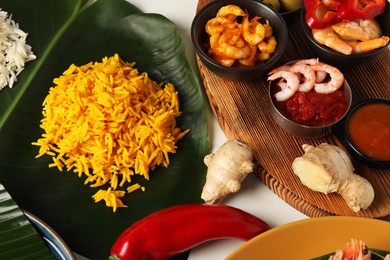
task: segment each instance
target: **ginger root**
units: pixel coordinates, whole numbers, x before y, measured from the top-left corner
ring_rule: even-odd
[[[354,173],[354,168],[350,159],[344,151],[338,147],[330,144],[323,143],[316,147],[308,144],[303,144],[302,147],[305,153],[304,155],[295,159],[292,164],[293,172],[299,177],[301,182],[310,189],[316,191],[326,194],[336,192],[341,195],[351,209],[356,212],[366,209],[371,205],[374,199],[374,190],[371,184],[363,177]]]
[[[247,145],[237,140],[229,140],[219,147],[216,152],[205,156],[204,162],[208,167],[205,184],[202,191],[201,198],[208,204],[218,203],[218,202],[231,193],[234,193],[239,191],[241,187],[241,183],[246,176],[254,170],[253,156],[251,148]]]

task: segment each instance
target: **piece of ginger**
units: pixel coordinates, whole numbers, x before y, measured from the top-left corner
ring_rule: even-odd
[[[310,189],[316,191],[326,194],[336,192],[341,195],[351,209],[356,212],[366,209],[371,205],[374,199],[374,190],[371,184],[363,177],[354,173],[354,168],[350,159],[343,150],[336,146],[325,143],[323,143],[316,147],[308,144],[302,144],[305,154],[295,159],[292,164],[293,172],[299,177],[301,182]]]
[[[205,184],[201,196],[204,201],[209,204],[217,203],[231,193],[234,193],[239,191],[241,187],[241,183],[246,176],[254,170],[253,155],[251,148],[247,145],[237,140],[228,140],[218,148],[216,152],[205,156],[204,162],[208,167]]]

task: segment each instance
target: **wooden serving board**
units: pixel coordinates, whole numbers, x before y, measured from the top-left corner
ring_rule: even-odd
[[[338,194],[331,194],[327,195],[310,190],[302,184],[297,176],[291,170],[292,161],[303,154],[301,146],[305,143],[316,145],[325,142],[344,148],[341,142],[334,133],[320,139],[303,139],[291,136],[279,128],[273,121],[268,111],[267,81],[265,76],[255,81],[245,82],[237,82],[225,80],[209,71],[199,59],[197,59],[198,67],[208,99],[218,122],[228,139],[238,139],[248,144],[253,148],[255,157],[260,166],[255,173],[270,189],[285,201],[303,213],[311,217],[334,215],[359,216],[373,218],[378,218],[390,215],[390,170],[378,169],[373,169],[354,161],[355,172],[369,180],[375,189],[375,198],[373,204],[367,209],[358,213],[353,212]],[[341,69],[352,89],[353,97],[353,105],[368,98],[390,98],[390,50],[387,49],[376,58],[353,68]],[[289,40],[287,50],[275,67],[292,60],[316,57],[305,40],[299,19],[299,13],[295,17],[290,17],[288,22],[289,32]],[[199,0],[197,10],[198,10],[211,0]]]

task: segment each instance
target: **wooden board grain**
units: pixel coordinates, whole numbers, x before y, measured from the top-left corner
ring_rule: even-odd
[[[273,121],[268,111],[267,81],[265,76],[257,80],[248,82],[235,82],[222,79],[207,69],[198,58],[197,63],[206,94],[217,120],[228,139],[238,139],[248,144],[253,148],[255,157],[259,165],[256,173],[259,177],[271,190],[288,203],[303,213],[311,217],[333,215],[359,216],[373,218],[383,217],[390,214],[390,170],[370,168],[353,160],[356,172],[370,181],[375,189],[376,194],[373,204],[367,209],[358,213],[353,212],[339,195],[335,194],[326,195],[312,191],[302,185],[298,177],[294,175],[291,169],[292,161],[303,154],[301,147],[304,143],[316,145],[324,142],[339,146],[344,149],[342,142],[333,133],[323,138],[315,139],[303,139],[291,136],[279,128]],[[352,88],[353,98],[353,105],[368,98],[390,98],[390,50],[387,49],[374,59],[355,67],[341,69]],[[288,61],[315,57],[304,38],[299,19],[299,12],[288,19],[289,37],[288,48],[276,66],[282,65]],[[211,0],[199,0],[197,11]]]

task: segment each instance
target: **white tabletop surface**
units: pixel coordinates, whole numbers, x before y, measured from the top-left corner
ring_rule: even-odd
[[[229,205],[242,209],[260,218],[269,223],[271,227],[276,227],[291,222],[308,218],[308,217],[288,204],[280,198],[256,177],[251,174],[243,181],[241,190],[237,193],[232,195],[224,200],[223,203]],[[191,41],[190,32],[191,24],[196,12],[197,0],[166,0],[162,1],[158,0],[126,0],[128,1],[146,13],[158,13],[163,15],[175,23],[179,29],[186,48],[186,55],[196,72],[195,55]],[[223,259],[245,242],[232,239],[223,239],[204,243],[192,249],[189,258],[191,260],[206,260],[211,259],[216,260]],[[210,140],[211,144],[211,151],[214,151],[226,141],[226,137],[222,131],[211,111],[212,110],[208,110]]]
[[[229,205],[237,207],[255,215],[263,219],[273,227],[297,220],[307,218],[307,216],[298,211],[282,200],[275,194],[256,177],[250,174],[244,181],[241,190],[237,193],[224,200],[223,203]],[[186,47],[186,54],[194,69],[197,70],[195,62],[195,54],[192,46],[190,34],[191,24],[196,12],[197,0],[186,0],[182,1],[172,0],[166,0],[162,1],[156,0],[127,0],[144,12],[151,13],[158,13],[165,16],[177,25],[181,33],[183,41]],[[225,239],[223,240],[211,241],[198,246],[191,250],[189,260],[223,259],[244,242],[231,239]],[[211,150],[214,151],[226,141],[226,137],[219,126],[212,112],[208,110],[209,120],[209,129],[211,145]]]

